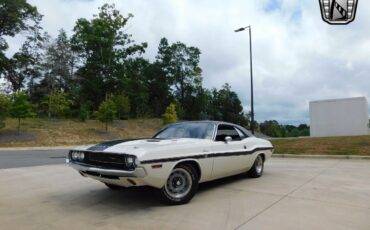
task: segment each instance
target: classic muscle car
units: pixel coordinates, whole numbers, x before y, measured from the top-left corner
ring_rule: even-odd
[[[264,169],[264,162],[271,157],[273,150],[272,144],[267,140],[256,138],[247,130],[240,126],[230,123],[214,121],[192,121],[190,122],[181,122],[169,125],[161,130],[150,139],[122,140],[111,141],[96,145],[83,146],[70,150],[67,160],[67,164],[74,168],[83,176],[95,179],[105,184],[112,189],[126,187],[147,185],[157,188],[162,199],[171,204],[182,204],[190,201],[196,192],[200,183],[238,174],[245,173],[252,177],[260,177]]]

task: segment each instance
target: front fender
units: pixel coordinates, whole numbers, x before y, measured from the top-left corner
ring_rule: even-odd
[[[212,165],[211,163],[202,159],[201,160],[189,158],[185,158],[177,161],[171,162],[156,163],[150,164],[145,164],[145,166],[144,167],[147,173],[147,177],[144,178],[144,181],[149,185],[158,188],[162,188],[165,184],[169,176],[172,171],[177,165],[182,163],[185,162],[192,162],[196,163],[199,167],[201,177],[199,181],[201,182],[205,180],[211,175]],[[155,166],[159,166],[157,165],[162,165],[162,167],[158,168],[152,167]]]

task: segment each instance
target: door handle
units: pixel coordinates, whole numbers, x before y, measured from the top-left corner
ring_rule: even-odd
[[[211,151],[204,149],[206,150],[203,150],[204,153],[210,152]]]

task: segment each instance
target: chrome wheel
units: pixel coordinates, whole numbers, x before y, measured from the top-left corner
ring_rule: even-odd
[[[259,155],[257,158],[255,163],[256,165],[255,164],[257,174],[261,174],[263,169],[263,160],[261,156]]]
[[[262,176],[264,168],[264,159],[262,154],[261,154],[257,156],[251,168],[248,172],[248,175],[254,178],[258,178],[258,177]]]
[[[190,173],[186,170],[182,168],[175,168],[171,173],[164,187],[167,194],[173,198],[180,199],[186,196],[190,191],[192,187],[192,177]]]

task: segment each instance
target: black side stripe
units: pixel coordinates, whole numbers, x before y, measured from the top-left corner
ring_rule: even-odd
[[[141,164],[147,164],[158,163],[171,162],[180,160],[185,159],[200,159],[209,158],[222,157],[237,156],[246,155],[250,155],[258,151],[271,150],[275,149],[271,147],[259,147],[261,148],[256,148],[252,150],[246,151],[227,152],[221,153],[212,153],[196,155],[168,158],[155,159],[151,160],[147,160],[141,161]]]

